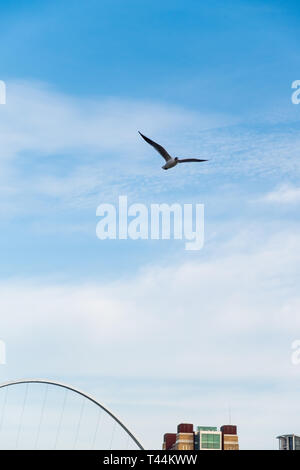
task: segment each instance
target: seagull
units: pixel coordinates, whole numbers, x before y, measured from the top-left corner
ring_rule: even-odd
[[[149,144],[154,147],[161,156],[165,159],[166,163],[162,167],[162,169],[167,170],[174,167],[179,163],[190,162],[204,162],[209,160],[206,160],[194,158],[180,159],[177,157],[174,158],[170,156],[168,152],[159,144],[153,141],[138,131],[142,138]]]

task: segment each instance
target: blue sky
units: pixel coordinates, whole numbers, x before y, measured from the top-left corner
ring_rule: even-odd
[[[177,422],[190,420],[196,424],[223,424],[230,401],[233,420],[239,425],[242,447],[274,448],[276,434],[297,431],[299,367],[290,364],[291,344],[299,335],[299,238],[300,166],[299,107],[291,103],[291,83],[299,77],[299,7],[296,2],[196,1],[90,1],[36,1],[0,2],[1,27],[0,38],[0,78],[7,84],[7,104],[0,107],[0,228],[1,232],[0,303],[1,319],[0,336],[7,344],[7,364],[0,369],[2,379],[39,376],[67,381],[101,397],[134,428],[147,447],[159,447],[162,434],[175,428]],[[116,203],[119,195],[127,195],[129,202],[205,203],[205,246],[200,252],[186,252],[182,241],[100,241],[96,236],[96,207],[101,203]],[[180,156],[204,156],[210,160],[206,165],[184,165],[163,173],[160,157],[138,137],[138,129],[166,146],[171,153]],[[253,418],[253,401],[257,406],[257,421]],[[261,434],[252,433],[259,421]]]

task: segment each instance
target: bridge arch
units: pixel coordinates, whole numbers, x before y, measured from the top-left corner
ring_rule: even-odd
[[[90,401],[96,405],[108,414],[116,423],[120,425],[123,429],[130,437],[133,440],[140,450],[144,450],[144,449],[140,442],[118,417],[96,399],[90,395],[70,385],[60,382],[54,380],[44,379],[20,379],[16,380],[10,381],[0,384],[0,389],[3,388],[20,384],[25,384],[36,383],[57,386],[73,392],[82,396]]]

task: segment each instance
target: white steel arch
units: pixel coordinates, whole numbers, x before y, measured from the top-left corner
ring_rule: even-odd
[[[145,450],[141,444],[135,436],[131,432],[122,422],[121,420],[114,415],[111,411],[90,395],[86,393],[67,384],[62,383],[57,381],[45,379],[19,379],[17,380],[10,381],[0,384],[0,389],[6,387],[21,384],[37,383],[51,385],[63,388],[74,392],[86,398],[95,404],[103,410],[109,415],[120,425],[136,444],[140,450]]]

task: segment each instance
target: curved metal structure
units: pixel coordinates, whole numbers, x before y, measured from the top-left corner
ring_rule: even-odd
[[[60,382],[44,379],[20,379],[16,380],[7,382],[0,384],[0,388],[21,384],[37,383],[57,386],[65,389],[70,390],[86,398],[95,404],[103,410],[109,415],[113,418],[113,420],[117,422],[133,440],[140,450],[144,450],[143,446],[142,446],[138,440],[130,431],[109,409],[104,406],[94,398],[88,394],[77,389],[69,385]]]

